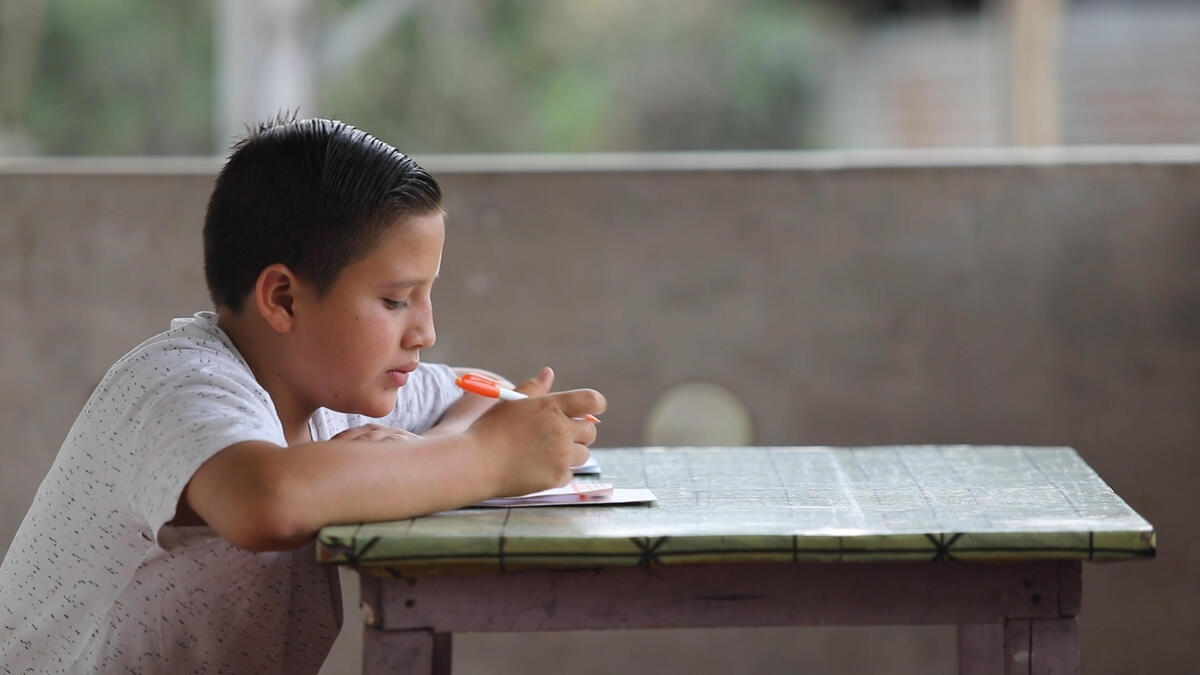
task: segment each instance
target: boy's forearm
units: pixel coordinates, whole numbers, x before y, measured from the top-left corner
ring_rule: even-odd
[[[302,444],[285,449],[265,443],[245,443],[225,449],[198,470],[187,489],[188,504],[217,532],[238,546],[252,550],[285,550],[298,547],[313,537],[324,524],[402,519],[468,505],[493,495],[496,489],[493,467],[470,434],[457,434],[436,438],[371,442],[339,440]]]
[[[334,440],[291,447],[288,452],[300,454],[285,460],[294,465],[297,479],[295,497],[301,504],[311,499],[310,519],[301,529],[312,535],[325,524],[402,519],[468,505],[494,495],[497,488],[494,467],[474,437],[464,432],[439,437],[379,442],[362,442]]]
[[[567,483],[572,475],[571,468],[585,461],[597,429],[579,416],[603,413],[607,403],[599,393],[588,389],[546,394],[533,388],[538,395],[497,405],[465,431],[445,436],[414,438],[389,433],[374,438],[375,429],[356,437],[282,447],[262,441],[241,442],[219,452],[198,469],[185,489],[186,505],[223,537],[238,546],[252,550],[283,550],[301,545],[327,524],[400,519],[465,506],[489,497],[521,494]],[[547,368],[534,384],[547,388],[552,374]]]
[[[473,395],[465,395],[450,407],[435,425],[423,432],[422,437],[431,438],[460,433],[465,431],[480,417],[497,402],[497,400]]]

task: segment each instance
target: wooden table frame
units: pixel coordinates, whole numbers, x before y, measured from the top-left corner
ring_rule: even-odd
[[[1078,615],[1081,603],[1081,563],[1077,561],[1025,561],[1006,563],[929,562],[740,564],[557,571],[538,570],[491,574],[390,577],[359,568],[366,623],[363,673],[449,673],[453,632],[515,632],[553,630],[782,626],[795,625],[958,625],[959,672],[964,675],[1079,673]]]
[[[1012,446],[882,446],[859,448],[786,447],[618,448],[593,451],[607,478],[619,487],[652,489],[659,500],[652,505],[454,511],[401,521],[328,526],[318,536],[318,560],[358,569],[367,617],[363,672],[448,673],[453,632],[836,625],[957,625],[960,673],[974,675],[1077,673],[1080,667],[1078,629],[1083,563],[1154,558],[1155,529],[1113,492],[1073,449]]]

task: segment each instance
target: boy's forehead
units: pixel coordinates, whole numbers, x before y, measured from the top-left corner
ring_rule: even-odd
[[[429,282],[439,276],[442,256],[443,234],[439,213],[436,220],[424,218],[411,220],[389,230],[381,236],[369,254],[361,262],[362,271],[375,278],[371,282],[381,286],[392,287],[411,286]]]

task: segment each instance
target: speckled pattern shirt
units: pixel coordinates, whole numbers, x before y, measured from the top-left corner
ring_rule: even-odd
[[[234,547],[206,527],[167,527],[189,478],[212,455],[237,442],[258,440],[287,445],[273,404],[210,311],[173,321],[169,330],[136,347],[109,370],[75,421],[0,567],[0,673],[316,673],[341,627],[341,601],[336,570],[317,566],[312,545],[291,552],[253,553]],[[423,364],[400,390],[395,413],[382,421],[320,409],[311,420],[314,440],[326,440],[350,427],[376,421],[420,433],[434,423],[461,395],[447,366]]]

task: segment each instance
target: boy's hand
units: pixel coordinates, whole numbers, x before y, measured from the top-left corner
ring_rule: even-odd
[[[477,437],[483,449],[480,460],[491,465],[496,487],[496,496],[515,496],[566,484],[572,477],[571,467],[585,463],[589,455],[587,448],[596,438],[595,424],[580,418],[585,415],[602,413],[606,408],[606,399],[599,393],[590,388],[549,394],[555,376],[551,368],[545,368],[537,375],[515,388],[531,398],[496,404],[466,432]]]
[[[412,440],[421,438],[420,436],[407,430],[372,423],[348,429],[334,436],[334,439],[366,441]]]
[[[555,376],[554,371],[549,367],[543,367],[538,374],[531,378],[512,388],[530,397],[546,394],[550,392]]]

